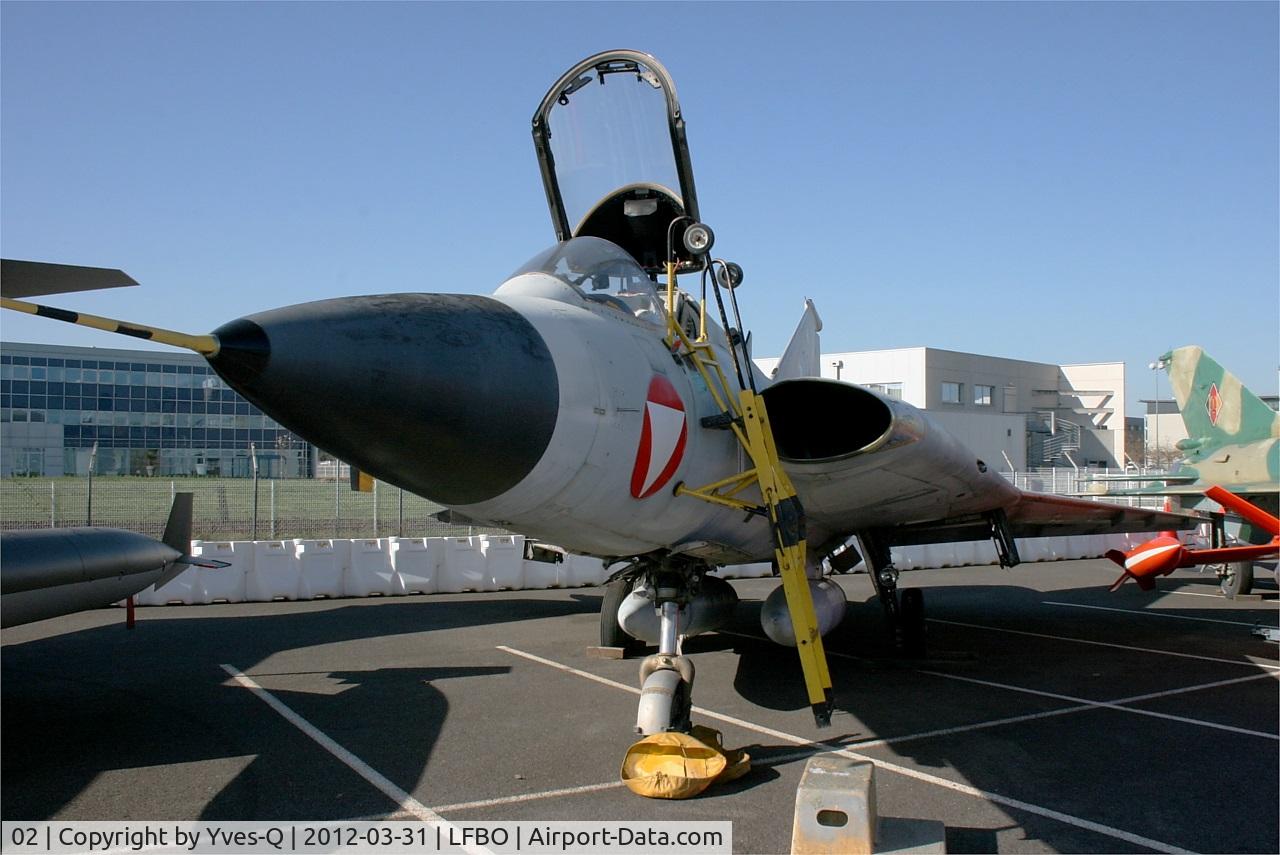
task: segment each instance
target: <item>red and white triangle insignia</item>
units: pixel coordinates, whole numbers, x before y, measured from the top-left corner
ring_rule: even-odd
[[[1216,383],[1212,383],[1206,401],[1206,408],[1212,425],[1216,426],[1223,404],[1222,397]]]
[[[687,438],[687,428],[684,405],[675,388],[665,376],[655,374],[651,380],[647,395],[642,433],[632,474],[630,491],[633,497],[640,499],[653,495],[671,479],[682,460]]]

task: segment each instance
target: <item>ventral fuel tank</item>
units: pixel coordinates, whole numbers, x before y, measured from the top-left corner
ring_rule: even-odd
[[[808,580],[820,634],[824,636],[838,625],[845,615],[846,597],[842,588],[832,580],[825,578],[820,580]],[[783,586],[779,585],[766,599],[761,610],[761,620],[762,628],[771,640],[780,645],[792,647],[796,646],[795,634]]]

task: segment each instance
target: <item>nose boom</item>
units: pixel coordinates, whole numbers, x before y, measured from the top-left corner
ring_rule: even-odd
[[[538,331],[519,313],[490,297],[444,294],[391,294],[334,299],[285,307],[234,320],[214,332],[220,347],[209,363],[230,385],[281,424],[325,450],[371,474],[443,504],[469,504],[493,498],[520,482],[540,460],[554,430],[559,404],[558,378],[552,356]]]

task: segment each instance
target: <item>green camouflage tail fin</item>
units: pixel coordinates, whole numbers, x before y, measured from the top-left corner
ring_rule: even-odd
[[[1190,439],[1204,438],[1209,446],[1251,442],[1280,436],[1280,414],[1271,408],[1196,345],[1174,349],[1161,357],[1167,368],[1173,392]]]

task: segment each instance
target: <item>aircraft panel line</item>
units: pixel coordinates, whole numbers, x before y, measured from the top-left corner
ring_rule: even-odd
[[[741,728],[795,744],[809,746],[817,752],[829,752],[846,758],[874,764],[881,769],[1005,806],[1050,819],[1164,853],[1189,853],[1184,849],[1123,830],[957,782],[948,779],[844,749],[835,749],[803,737],[700,707],[693,706],[695,712]],[[639,689],[540,656],[499,644],[498,649],[516,656],[612,687],[637,694]]]
[[[250,691],[280,715],[349,768],[393,801],[404,811],[433,827],[448,831],[453,828],[452,824],[417,800],[312,724],[261,686],[250,677],[231,665],[225,663],[220,666],[236,683]],[[478,855],[492,855],[489,849],[476,847],[464,847],[464,851]]]
[[[1135,646],[1118,643],[1052,635],[1008,628],[935,618],[926,618],[930,622],[958,626],[969,628],[1020,635],[1081,644],[1110,647],[1133,652],[1141,652],[1241,666],[1247,666],[1280,671],[1280,665],[1257,662],[1250,658],[1237,660]]]
[[[1157,611],[1118,608],[1056,601],[1042,601],[1043,605],[1088,609],[1102,611],[1115,612],[1133,615],[1151,616],[1192,621],[1252,627],[1258,624],[1239,621],[1230,621],[1198,617],[1169,614]]]

